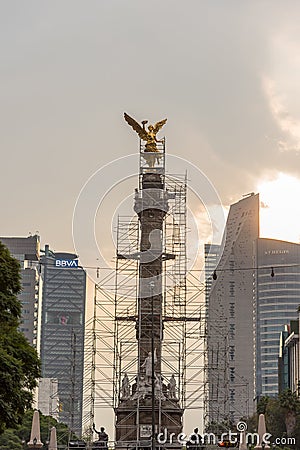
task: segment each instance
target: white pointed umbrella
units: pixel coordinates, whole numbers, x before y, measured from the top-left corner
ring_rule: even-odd
[[[50,439],[49,443],[48,450],[57,450],[57,445],[56,428],[52,426],[50,434]]]
[[[266,429],[265,418],[264,414],[260,414],[259,416],[258,427],[258,431],[259,441],[255,447],[254,448],[255,450],[266,449],[270,449],[270,446],[267,444],[264,445],[264,448],[262,445],[264,436],[266,433]]]
[[[30,448],[39,448],[43,447],[43,444],[40,439],[40,428],[39,411],[35,410],[33,415],[31,432],[30,441],[26,445]]]
[[[244,431],[240,433],[240,437],[239,450],[247,450],[246,435],[245,431]]]

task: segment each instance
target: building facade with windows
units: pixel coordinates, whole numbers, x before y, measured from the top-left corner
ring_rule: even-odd
[[[41,378],[39,382],[38,389],[38,410],[44,415],[50,416],[59,421],[59,408],[58,385],[58,380],[55,378]]]
[[[18,296],[19,299],[22,305],[22,312],[20,328],[31,345],[38,349],[38,336],[39,332],[38,325],[38,317],[40,305],[40,288],[41,282],[39,270],[40,246],[40,238],[37,234],[33,236],[23,237],[0,237],[0,241],[6,246],[12,255],[14,257],[19,261],[21,269],[21,282],[22,290]]]
[[[278,392],[280,393],[285,390],[289,388],[289,350],[285,345],[285,341],[289,335],[290,329],[290,325],[285,325],[284,330],[280,332],[279,345],[278,369]]]
[[[220,423],[229,419],[234,422],[252,414],[254,406],[253,398],[254,386],[253,339],[253,243],[259,236],[259,195],[251,194],[230,207],[222,243],[222,253],[216,271],[216,279],[212,281],[208,301],[207,337],[208,357],[208,418],[211,423]]]
[[[221,253],[221,245],[215,244],[204,244],[205,269],[205,291],[206,305],[208,305],[209,297],[209,295],[211,288],[213,280],[213,274],[217,266]]]
[[[45,245],[45,252],[41,259],[43,282],[43,298],[41,344],[42,377],[46,378],[57,379],[59,404],[59,420],[65,423],[79,436],[81,435],[82,427],[83,387],[84,355],[84,338],[86,294],[86,272],[78,264],[77,256],[73,254],[53,252]]]
[[[288,388],[297,394],[298,397],[300,397],[300,344],[299,340],[300,332],[300,317],[299,319],[290,322],[289,328],[289,332],[285,339],[283,343],[283,351],[285,355],[285,361],[280,361],[280,365],[281,371],[279,371],[279,386],[280,392],[285,389]],[[282,379],[283,381],[282,372],[285,376],[284,379],[285,383],[283,386]],[[298,316],[300,316],[300,311],[300,307],[298,307]]]
[[[254,323],[255,355],[255,371],[256,375],[255,386],[255,396],[258,398],[262,396],[275,396],[279,393],[278,376],[278,362],[281,332],[285,331],[285,326],[297,318],[297,309],[300,302],[300,244],[271,239],[260,238],[255,242],[254,253],[254,265],[256,269],[254,273],[254,314],[256,318]]]

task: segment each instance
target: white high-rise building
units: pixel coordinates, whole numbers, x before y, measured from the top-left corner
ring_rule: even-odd
[[[51,416],[57,420],[59,420],[59,407],[58,384],[58,380],[55,378],[41,378],[39,382],[38,391],[38,402],[37,407],[41,412],[43,414],[47,416]]]
[[[253,249],[254,243],[259,236],[259,195],[251,194],[235,204],[231,205],[222,242],[222,254],[215,273],[208,300],[208,321],[207,325],[208,337],[208,382],[209,390],[208,409],[209,421],[219,423],[229,420],[236,422],[243,417],[251,415],[253,411],[254,375],[253,326]]]
[[[204,246],[205,266],[205,292],[206,304],[208,304],[210,291],[213,281],[213,275],[214,271],[216,268],[220,258],[221,252],[221,245],[215,244],[205,244]]]

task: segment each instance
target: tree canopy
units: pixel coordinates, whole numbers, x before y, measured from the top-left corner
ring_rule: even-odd
[[[298,442],[300,442],[300,401],[296,394],[289,389],[285,389],[278,397],[269,397],[267,396],[261,397],[257,405],[257,413],[252,416],[247,420],[248,424],[248,432],[257,432],[258,418],[259,414],[265,414],[267,432],[272,435],[271,442],[275,442],[275,438],[283,438],[285,442],[288,442],[286,438],[291,437],[295,439],[297,445],[289,444],[291,445],[285,444],[285,446],[273,447],[271,448],[284,450],[287,449],[298,449],[299,447]],[[292,427],[288,430],[287,415],[287,414],[294,413]]]
[[[32,393],[36,385],[37,380],[40,376],[40,362],[36,351],[28,342],[22,332],[18,330],[21,318],[21,304],[17,296],[21,289],[20,277],[20,266],[17,260],[11,256],[7,248],[0,241],[0,434],[7,427],[11,428],[20,423],[26,410],[31,407],[32,401]]]

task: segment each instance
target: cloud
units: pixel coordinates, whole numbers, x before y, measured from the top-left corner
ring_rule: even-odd
[[[300,119],[294,117],[288,109],[287,101],[283,93],[280,94],[276,85],[276,82],[267,76],[263,76],[262,82],[265,94],[273,117],[283,134],[281,139],[278,139],[278,146],[281,151],[300,151]]]
[[[42,237],[47,229],[60,248],[66,245],[65,233],[61,233],[61,223],[68,223],[77,194],[88,177],[98,168],[116,158],[138,151],[138,143],[123,120],[123,111],[127,109],[136,120],[149,119],[152,123],[166,116],[167,155],[174,154],[185,158],[201,169],[215,187],[225,205],[235,202],[246,192],[254,191],[258,180],[270,172],[295,173],[300,166],[295,152],[282,150],[299,148],[300,133],[296,106],[291,107],[291,101],[297,102],[298,71],[292,60],[293,55],[299,55],[298,21],[300,7],[270,2],[202,2],[191,0],[189,6],[169,0],[152,2],[150,11],[147,4],[136,0],[91,1],[83,7],[79,0],[68,0],[39,8],[34,0],[29,0],[16,18],[15,8],[9,2],[2,6],[1,48],[3,53],[0,89],[2,105],[2,151],[6,166],[0,181],[2,191],[11,186],[9,197],[1,199],[0,207],[5,212],[2,225],[15,234],[23,234],[25,216],[40,229]],[[25,203],[18,208],[20,221],[14,221],[15,207],[23,190],[24,173],[37,173],[40,166],[47,167],[47,174],[55,174],[56,182],[49,176],[44,176],[41,184],[39,177],[31,176],[26,181],[27,190],[35,193],[35,202],[41,207],[29,209]],[[47,216],[60,217],[56,230]],[[295,32],[293,44],[286,37]],[[39,213],[47,205],[47,215]],[[61,197],[61,210],[55,200]],[[11,185],[12,172],[15,182]]]

